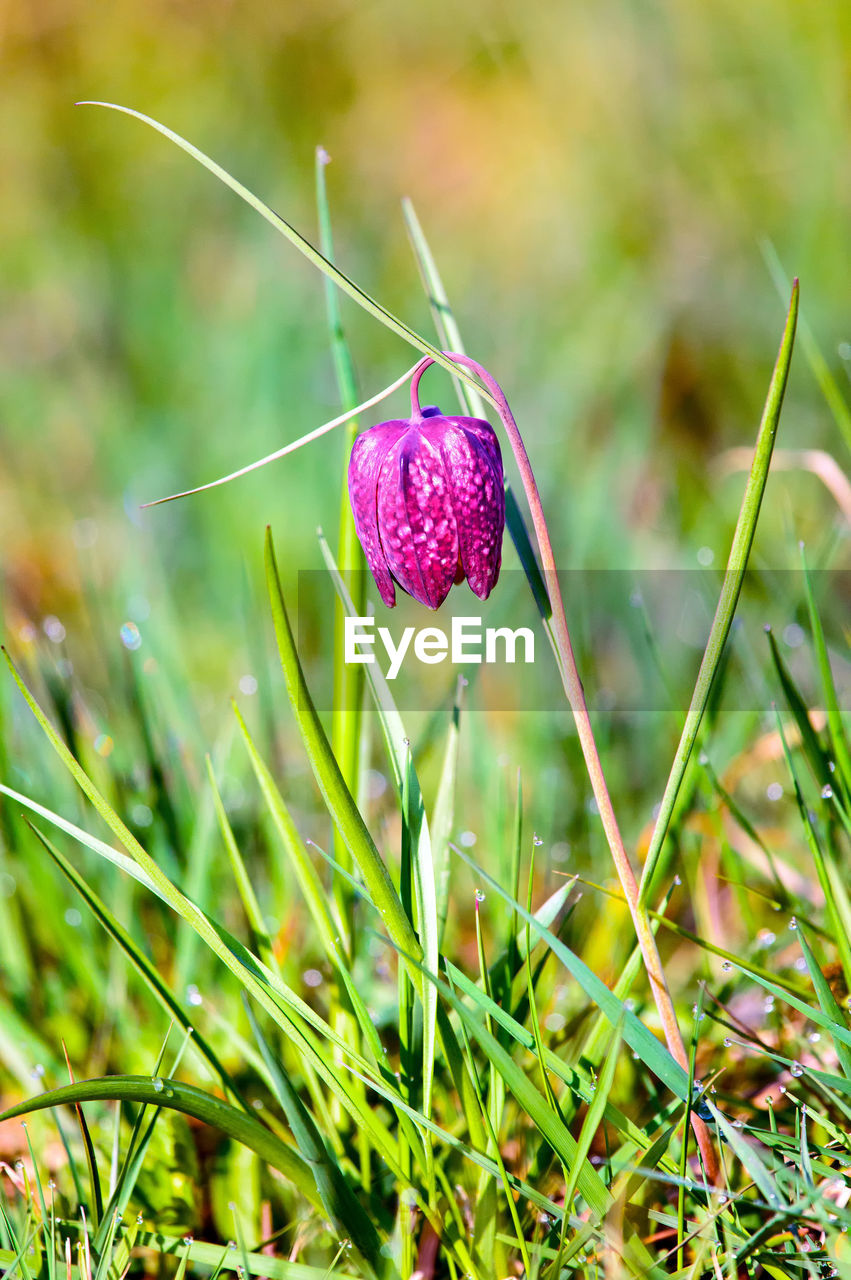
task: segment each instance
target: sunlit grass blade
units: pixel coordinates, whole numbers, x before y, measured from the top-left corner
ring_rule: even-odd
[[[421,957],[430,973],[439,971],[440,952],[435,875],[431,839],[420,786],[409,748],[405,728],[387,682],[376,663],[366,666],[366,677],[381,726],[389,761],[403,810],[407,834],[410,839],[419,914]],[[434,1071],[434,1049],[439,1036],[451,1072],[456,1084],[473,1141],[485,1141],[471,1079],[463,1061],[451,1024],[440,1007],[436,989],[427,983],[422,987],[415,986],[423,1005],[423,1096],[427,1103],[430,1098]],[[346,611],[352,615],[353,605],[326,542],[320,531],[320,547],[333,583]]]
[[[798,929],[798,938],[821,1010],[830,1023],[830,1034],[842,1069],[847,1078],[851,1081],[851,1045],[837,1034],[837,1030],[844,1029],[843,1015],[832,989],[812,951],[804,929],[799,922]]]
[[[805,315],[801,315],[800,324],[801,345],[812,374],[833,416],[835,422],[847,446],[851,449],[851,410],[822,352]],[[771,240],[765,239],[761,242],[763,256],[779,295],[783,299],[788,296],[789,280],[775,247]]]
[[[745,574],[767,479],[790,366],[798,312],[799,292],[797,279],[793,286],[786,323],[768,393],[757,438],[753,461],[735,530],[719,599],[680,740],[661,802],[640,883],[640,901],[646,904],[671,819],[717,672],[721,664]]]
[[[196,930],[212,951],[231,971],[244,987],[285,1031],[290,1031],[294,1014],[317,1027],[321,1033],[347,1053],[354,1053],[313,1010],[286,988],[276,975],[263,968],[258,960],[220,926],[182,895],[146,852],[107,802],[69,751],[19,676],[13,664],[9,662],[10,669],[25,699],[45,734],[87,797],[159,891],[162,898]],[[335,1090],[347,1109],[354,1109],[359,1121],[369,1127],[378,1146],[386,1147],[386,1137],[377,1116],[357,1112],[355,1102],[346,1095],[338,1077],[314,1048],[314,1065]],[[51,821],[51,812],[42,806],[38,812]],[[83,844],[88,842],[82,832]]]
[[[81,101],[76,105],[96,105],[117,111],[141,121],[171,141],[205,168],[257,212],[291,243],[316,267],[340,289],[354,299],[361,307],[398,336],[423,353],[430,356],[451,373],[468,380],[470,376],[402,321],[395,317],[328,260],[287,222],[206,154],[178,134],[144,113],[114,103],[90,101]]]
[[[310,763],[329,812],[360,870],[372,898],[390,934],[403,954],[419,958],[420,944],[406,915],[392,880],[341,774],[306,683],[287,614],[277,568],[271,532],[266,530],[266,573],[276,635],[289,698]],[[421,991],[420,975],[415,972],[413,979],[416,990]]]
[[[353,418],[380,403],[409,381],[416,365],[411,368],[381,391],[353,409],[343,413],[258,460],[207,483],[142,504],[146,508],[160,505],[222,486],[290,454],[348,422]]]
[[[0,1122],[39,1110],[89,1101],[116,1100],[175,1110],[220,1130],[235,1141],[248,1147],[291,1181],[312,1205],[321,1210],[321,1205],[310,1169],[300,1156],[255,1119],[218,1098],[189,1084],[174,1079],[116,1075],[98,1079],[86,1080],[35,1096],[0,1113]]]
[[[851,991],[851,899],[846,885],[829,852],[824,852],[801,787],[779,715],[777,721],[786,763],[792,780],[801,820],[823,895],[832,939],[837,949],[844,973],[847,986]]]
[[[359,792],[360,728],[364,679],[362,665],[345,662],[344,615],[341,603],[336,600],[334,618],[334,689],[331,738],[332,748],[349,791],[357,798]],[[348,493],[347,464],[358,430],[358,421],[352,417],[347,425],[342,446],[341,487],[337,561],[361,617],[365,608],[367,579],[364,558],[357,536]],[[345,412],[354,409],[358,402],[354,365],[342,322],[339,294],[331,279],[325,276],[324,288],[328,334],[341,406]],[[335,262],[332,226],[325,173],[330,159],[323,147],[317,147],[315,160],[316,198],[321,253],[329,263]],[[336,882],[334,890],[349,931],[351,905]],[[344,864],[350,858],[343,844],[340,859]]]
[[[210,1280],[218,1273],[245,1270],[248,1275],[276,1280],[327,1280],[331,1276],[344,1280],[358,1280],[360,1269],[354,1265],[332,1268],[314,1266],[275,1255],[250,1251],[244,1257],[241,1250],[231,1249],[220,1244],[194,1239],[192,1246],[192,1259],[196,1266],[215,1269]],[[136,1242],[141,1249],[153,1254],[159,1266],[165,1267],[165,1259],[180,1255],[185,1248],[183,1235],[170,1235],[166,1229],[161,1232],[140,1232]]]
[[[577,1188],[582,1167],[590,1154],[592,1142],[599,1127],[603,1121],[617,1066],[621,1043],[621,1026],[618,1024],[611,1039],[593,1098],[589,1106],[578,1137],[576,1154],[565,1190],[565,1205],[569,1207]]]
[[[851,797],[851,752],[849,748],[847,731],[838,698],[824,631],[816,602],[811,575],[807,566],[803,544],[801,544],[801,555],[806,599],[815,654],[820,677],[831,740],[833,758],[837,766],[847,802]]]
[[[73,1104],[82,1140],[91,1191],[90,1212],[93,1224],[96,1228],[103,1219],[103,1200],[99,1169],[94,1146],[84,1112],[78,1101]],[[73,1087],[75,1081],[67,1048],[63,1043],[63,1048],[69,1079]]]
[[[451,861],[449,855],[449,843],[452,833],[455,809],[455,797],[460,737],[460,722],[464,696],[465,680],[459,676],[446,739],[439,783],[431,819],[432,851],[435,884],[438,950],[442,948],[448,911]]]
[[[259,958],[274,972],[278,967],[272,944],[261,909],[225,809],[217,783],[211,757],[207,755],[206,760],[207,774],[212,792],[215,811],[239,895],[252,933]]]
[[[622,1002],[617,999],[601,979],[573,952],[532,914],[506,892],[498,882],[460,848],[452,845],[454,853],[461,858],[524,920],[531,925],[532,931],[542,938],[568,970],[588,997],[598,1006],[615,1028],[623,1020],[623,1038],[638,1055],[650,1071],[678,1097],[684,1101],[687,1096],[687,1073],[676,1061],[667,1049]]]
[[[106,931],[116,942],[174,1022],[193,1036],[193,1044],[226,1090],[247,1109],[247,1105],[218,1057],[203,1035],[193,1024],[157,969],[141,950],[130,935],[80,874],[51,841],[33,825],[32,830],[60,869],[90,908]]]
[[[302,1158],[313,1173],[318,1192],[326,1212],[343,1235],[347,1235],[372,1266],[376,1266],[379,1259],[380,1240],[374,1226],[352,1191],[339,1165],[333,1157],[312,1118],[293,1087],[281,1063],[272,1050],[261,1030],[250,1005],[245,1003],[252,1029]]]
[[[769,630],[767,636],[774,667],[785,698],[800,735],[800,744],[802,753],[819,788],[828,784],[831,778],[828,759],[817,734],[811,723],[806,702],[791,675],[781,655],[773,632]]]

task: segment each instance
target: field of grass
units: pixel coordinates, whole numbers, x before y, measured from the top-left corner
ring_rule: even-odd
[[[228,6],[0,0],[5,109],[0,370],[0,982],[0,1267],[23,1280],[161,1275],[387,1278],[851,1276],[851,784],[849,606],[851,343],[847,318],[851,16],[843,3],[603,3],[592,7],[403,5]],[[250,476],[165,506],[139,504],[212,480],[282,448],[400,379],[423,352],[463,344],[504,387],[532,461],[564,596],[568,646],[536,502],[501,433],[513,503],[499,586],[484,606],[461,584],[436,616],[407,599],[390,616],[362,568],[343,487],[354,432],[406,411],[406,389]],[[407,666],[397,682],[342,662],[341,618],[368,598],[394,632],[473,614],[536,634],[534,667]],[[423,402],[497,417],[488,388],[444,361],[424,379]],[[133,108],[181,135],[91,104],[92,98]]]

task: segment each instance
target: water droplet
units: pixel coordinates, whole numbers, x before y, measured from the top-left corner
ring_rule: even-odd
[[[43,620],[42,627],[44,633],[51,642],[57,644],[61,643],[66,638],[66,631],[65,627],[59,619],[54,615],[49,615]]]
[[[203,1002],[203,998],[196,984],[188,984],[186,992],[186,997],[187,1003],[191,1006],[200,1006]]]
[[[801,1077],[804,1073],[804,1067],[796,1060],[790,1065],[790,1074],[794,1077]]]
[[[821,797],[827,800],[833,798],[833,787],[829,784],[827,784],[822,787],[821,792]]]
[[[55,1180],[52,1178],[50,1178],[47,1185],[50,1190],[55,1190],[57,1185]]]
[[[141,635],[139,629],[135,623],[131,621],[127,621],[120,627],[120,639],[125,648],[131,651],[136,651],[141,647],[142,641]]]
[[[403,745],[407,747],[410,746],[410,739],[407,737],[403,737],[402,741]]]
[[[45,1068],[43,1064],[39,1063],[34,1065],[31,1074],[32,1077],[37,1079],[43,1077],[45,1073]]]
[[[766,948],[772,945],[776,940],[776,935],[770,930],[764,928],[759,930],[757,937],[757,942],[760,947]]]
[[[476,888],[475,895],[475,900],[478,904],[486,900],[486,895],[484,891]]]
[[[733,1042],[730,1037],[725,1037],[723,1041],[723,1047],[728,1048],[732,1046]]]
[[[144,1220],[141,1212],[139,1212],[136,1217],[136,1224],[142,1226]]]
[[[723,972],[731,972],[734,966],[731,961],[724,961],[721,967]]]
[[[536,834],[533,837],[533,844],[535,847],[539,847],[543,845],[543,839]]]
[[[808,1041],[813,1044],[815,1044],[819,1042],[821,1038],[821,1034],[817,1031],[813,1031],[808,1034]]]
[[[793,931],[798,929],[798,924],[796,918],[793,916],[789,922],[788,928]]]
[[[184,1245],[189,1246],[194,1244],[194,1237],[191,1235],[185,1235],[183,1238]]]
[[[682,886],[682,881],[681,877],[678,873],[674,878],[673,882],[675,886]]]
[[[738,1120],[733,1121],[732,1127],[736,1129],[744,1129],[744,1121],[736,1119]]]
[[[163,1080],[157,1077],[152,1079],[152,1085],[155,1092],[162,1092],[164,1087]]]
[[[630,1012],[634,1011],[636,1004],[634,998],[629,997],[623,1001],[623,1005],[624,1009]]]
[[[835,773],[836,767],[836,763],[832,760],[827,761],[827,766],[830,773]]]

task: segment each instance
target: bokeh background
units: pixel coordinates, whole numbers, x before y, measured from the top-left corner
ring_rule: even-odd
[[[140,514],[139,502],[227,473],[312,428],[338,411],[320,276],[268,226],[188,158],[138,122],[76,101],[100,98],[146,111],[194,141],[314,239],[314,148],[325,146],[339,263],[370,292],[424,333],[431,324],[400,213],[400,197],[412,198],[444,276],[468,349],[502,381],[528,441],[564,569],[689,569],[723,563],[744,480],[717,468],[722,452],[753,441],[786,309],[765,261],[770,244],[788,276],[801,276],[804,315],[832,376],[847,395],[851,355],[848,304],[850,8],[843,0],[733,0],[470,3],[327,0],[275,3],[1,0],[2,90],[0,241],[0,522],[4,634],[92,765],[116,766],[127,813],[177,858],[192,834],[168,829],[150,772],[134,764],[125,690],[147,679],[157,741],[171,756],[178,790],[200,785],[204,752],[227,737],[232,692],[242,698],[287,772],[312,796],[273,669],[261,575],[263,525],[272,522],[287,577],[321,566],[314,528],[336,533],[342,444],[334,437],[220,491]],[[561,849],[585,847],[583,783],[563,713],[482,715],[464,746],[464,827],[501,820],[487,782],[492,751],[510,793],[514,768],[526,768],[534,824]],[[816,567],[847,568],[846,525],[832,496],[811,473],[791,470],[770,479],[754,560],[779,571],[795,566],[801,537]],[[656,727],[659,752],[602,727],[631,842],[636,840],[665,781],[677,718]],[[784,448],[821,448],[848,463],[842,436],[799,346],[780,432]],[[6,690],[5,773],[17,787],[77,804],[48,763],[20,703]],[[379,389],[412,363],[411,351],[346,300],[342,310],[364,396]],[[303,630],[321,663],[330,628],[319,615]],[[451,390],[434,371],[429,399],[450,401]],[[6,888],[35,874],[14,864]],[[237,780],[228,795],[234,812],[245,795]]]

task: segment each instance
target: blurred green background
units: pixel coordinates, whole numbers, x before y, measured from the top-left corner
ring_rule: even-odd
[[[849,75],[851,8],[842,0],[561,3],[397,3],[164,3],[1,0],[3,201],[0,210],[0,528],[5,638],[42,680],[85,755],[113,758],[128,812],[145,828],[154,812],[165,856],[183,856],[124,720],[132,681],[145,683],[180,791],[200,787],[203,751],[229,732],[231,692],[250,700],[252,673],[261,683],[253,706],[270,742],[290,730],[282,696],[272,705],[268,614],[260,584],[262,528],[271,521],[286,575],[321,566],[314,527],[336,534],[342,444],[334,437],[222,490],[141,514],[138,503],[216,477],[275,449],[338,412],[320,277],[270,228],[188,158],[135,120],[74,102],[101,98],[146,111],[194,141],[315,240],[314,148],[325,146],[339,264],[388,307],[427,334],[431,324],[400,214],[400,197],[411,196],[438,261],[470,353],[491,369],[510,397],[537,471],[564,568],[690,568],[724,560],[744,481],[715,469],[721,451],[752,443],[786,311],[760,248],[770,240],[788,274],[801,276],[804,313],[835,379],[848,391]],[[484,808],[498,828],[517,763],[530,770],[534,822],[556,842],[585,829],[584,789],[573,749],[542,755],[569,732],[565,713],[494,716],[462,747],[469,787],[458,820],[474,827]],[[813,475],[795,470],[770,479],[755,560],[779,569],[797,564],[797,539],[807,539],[812,564],[847,568],[846,527],[831,496]],[[659,752],[602,729],[632,841],[646,822],[666,775],[677,729],[672,720],[659,729]],[[799,346],[780,430],[784,448],[826,448],[846,467],[843,440]],[[408,348],[345,300],[344,317],[364,396],[378,390],[414,362]],[[43,750],[19,702],[2,693],[14,719],[6,738],[5,776],[60,808],[67,789],[57,769],[45,792]],[[289,783],[313,797],[298,750],[286,761]],[[451,388],[433,371],[426,398],[451,403]]]

